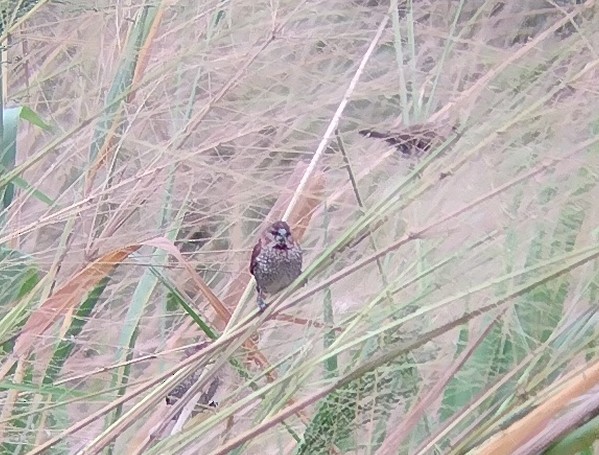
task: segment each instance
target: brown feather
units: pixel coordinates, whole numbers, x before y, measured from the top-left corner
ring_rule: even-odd
[[[253,248],[251,257],[250,266],[250,274],[255,275],[254,271],[256,264],[256,259],[259,254],[260,254],[261,250],[261,240],[260,238]]]

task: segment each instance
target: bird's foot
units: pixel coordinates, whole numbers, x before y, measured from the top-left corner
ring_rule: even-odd
[[[267,304],[266,303],[262,297],[258,297],[257,303],[258,305],[259,311],[262,312],[267,308]]]

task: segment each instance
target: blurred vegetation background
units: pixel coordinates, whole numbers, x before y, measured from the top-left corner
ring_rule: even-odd
[[[39,1],[0,1],[2,27],[0,157],[0,441],[1,453],[228,454],[597,454],[599,378],[597,355],[599,120],[599,18],[595,1],[378,0]],[[303,278],[272,300],[268,311],[258,316],[248,269],[251,248],[265,222],[288,217],[306,253]],[[357,133],[368,128],[415,140],[398,148]],[[407,153],[424,137],[426,153]]]

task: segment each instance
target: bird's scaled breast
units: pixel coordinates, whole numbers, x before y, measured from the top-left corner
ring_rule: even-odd
[[[281,290],[289,285],[301,274],[302,260],[302,252],[298,249],[289,249],[287,250],[264,250],[256,257],[256,265],[254,272],[257,281],[261,289],[267,293],[273,294]]]

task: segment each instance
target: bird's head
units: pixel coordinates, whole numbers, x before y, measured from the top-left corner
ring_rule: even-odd
[[[277,221],[270,226],[268,232],[274,242],[276,248],[283,249],[287,249],[293,246],[293,240],[290,227],[286,222],[282,221]]]

